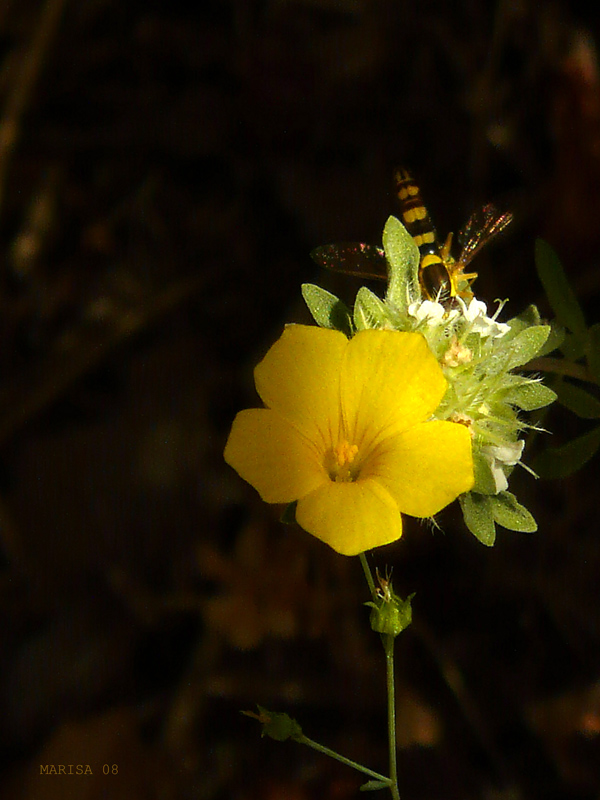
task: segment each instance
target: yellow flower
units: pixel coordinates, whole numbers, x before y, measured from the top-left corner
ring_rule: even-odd
[[[401,512],[418,517],[432,516],[474,485],[470,432],[464,425],[430,419],[446,391],[446,381],[422,334],[380,330],[361,331],[349,340],[339,331],[309,326],[289,325],[255,370],[256,389],[267,408],[246,410],[236,415],[225,451],[225,460],[270,503],[288,503],[297,500],[296,518],[300,526],[342,554],[351,555],[398,540],[402,533]]]

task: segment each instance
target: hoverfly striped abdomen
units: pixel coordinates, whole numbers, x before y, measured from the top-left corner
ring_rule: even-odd
[[[426,207],[423,202],[419,188],[408,171],[403,168],[398,168],[395,172],[396,193],[400,202],[402,221],[418,247],[422,257],[428,254],[439,254],[439,249],[436,232]]]
[[[418,247],[420,258],[418,277],[422,299],[440,302],[448,308],[454,304],[457,297],[468,301],[474,296],[470,286],[477,277],[477,273],[464,271],[476,254],[511,223],[513,216],[509,211],[499,211],[493,204],[488,204],[472,215],[457,237],[462,250],[456,260],[452,255],[452,233],[448,235],[444,244],[440,246],[434,227],[417,185],[407,170],[398,167],[394,174],[396,191],[400,204],[402,222]],[[369,279],[387,279],[387,264],[384,250],[380,247],[359,242],[346,242],[316,248],[310,255],[321,266],[341,273]]]
[[[402,221],[420,251],[419,282],[423,296],[430,300],[447,299],[455,294],[451,275],[446,264],[446,259],[440,250],[436,232],[426,207],[423,202],[419,187],[406,169],[398,168],[395,172],[396,193],[400,202]]]

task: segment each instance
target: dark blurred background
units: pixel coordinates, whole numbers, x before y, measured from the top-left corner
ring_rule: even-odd
[[[259,739],[259,725],[238,713],[259,704],[295,715],[308,735],[380,771],[386,772],[384,665],[380,644],[368,628],[367,593],[358,561],[337,555],[301,531],[287,526],[221,460],[225,438],[236,410],[256,403],[251,370],[288,321],[308,321],[300,299],[300,282],[318,280],[351,301],[358,286],[352,279],[320,275],[308,254],[317,245],[348,239],[379,243],[386,216],[396,211],[391,175],[395,164],[407,165],[417,178],[441,234],[458,229],[478,205],[491,200],[516,214],[509,233],[477,259],[479,298],[511,298],[505,316],[534,301],[548,314],[533,265],[533,239],[542,234],[557,248],[591,322],[600,321],[600,91],[597,14],[584,3],[364,0],[144,0],[5,0],[0,6],[0,445],[1,638],[0,643],[0,794],[6,799],[295,800],[357,798],[361,776],[298,745]],[[519,469],[510,484],[541,524],[533,536],[501,531],[495,549],[486,549],[470,535],[453,507],[439,516],[442,532],[408,519],[404,539],[373,554],[373,567],[391,566],[399,593],[416,592],[413,624],[398,645],[399,774],[404,800],[597,800],[600,795],[600,555],[596,468],[592,463],[570,480],[543,484]],[[586,428],[555,409],[543,421],[556,445]],[[40,765],[90,765],[93,775],[40,775]]]

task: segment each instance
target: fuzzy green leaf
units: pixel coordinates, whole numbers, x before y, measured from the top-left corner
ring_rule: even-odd
[[[512,369],[525,364],[536,356],[546,341],[550,333],[550,326],[546,325],[539,325],[523,329],[510,343],[510,356],[508,362],[507,369]]]
[[[487,546],[493,546],[496,534],[495,525],[490,503],[490,497],[473,492],[469,492],[460,496],[459,499],[465,523],[470,532],[483,544]]]
[[[492,514],[495,522],[507,529],[527,533],[535,532],[538,526],[534,518],[526,508],[517,502],[516,497],[508,491],[505,491],[489,498]]]
[[[505,401],[525,411],[532,411],[547,406],[556,400],[557,395],[552,389],[539,382],[533,382],[526,380],[522,385],[513,387],[505,396]]]
[[[388,320],[387,310],[385,305],[379,297],[366,287],[361,287],[358,291],[356,297],[353,317],[355,326],[357,330],[363,330],[383,327]]]
[[[352,328],[350,311],[342,301],[334,295],[317,285],[311,284],[302,284],[301,288],[303,297],[313,317],[319,326],[338,330],[350,336],[352,332]]]
[[[586,327],[584,315],[556,253],[552,247],[543,240],[537,239],[535,249],[535,259],[538,275],[543,286],[551,306],[561,324],[565,326],[582,341],[586,334]]]
[[[550,333],[546,341],[536,356],[541,357],[546,355],[561,347],[565,339],[565,328],[555,320],[550,321]]]
[[[537,456],[532,465],[541,478],[564,478],[574,473],[593,457],[600,447],[600,426],[577,438],[558,448],[550,448]]]
[[[559,403],[581,418],[586,419],[600,419],[600,401],[591,394],[582,388],[566,381],[556,384],[556,392]]]
[[[418,270],[420,259],[419,251],[412,237],[397,218],[390,216],[385,225],[383,235],[383,245],[388,265],[389,278],[386,299],[396,308],[405,311],[409,304],[418,300],[421,294],[418,282]]]
[[[508,323],[513,331],[517,333],[526,328],[539,325],[541,324],[541,319],[539,311],[535,305],[531,304],[515,317],[509,320]]]

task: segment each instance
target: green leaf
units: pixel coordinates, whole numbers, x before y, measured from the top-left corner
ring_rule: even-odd
[[[530,304],[517,315],[518,318],[526,323],[528,327],[535,326],[542,324],[542,319],[539,310],[535,304]]]
[[[509,390],[504,397],[505,401],[525,411],[532,411],[547,406],[556,400],[557,396],[554,391],[540,382],[533,382],[526,379],[524,383]]]
[[[363,792],[370,791],[374,791],[382,789],[386,789],[390,787],[390,781],[371,780],[360,786],[359,791]]]
[[[586,355],[589,369],[597,384],[600,385],[600,323],[596,323],[590,327],[586,351]]]
[[[537,239],[535,249],[535,259],[538,275],[543,286],[551,306],[560,322],[581,340],[586,336],[586,327],[584,315],[556,253],[545,240]]]
[[[562,381],[555,386],[559,403],[581,418],[586,419],[600,419],[600,401],[588,392],[582,388],[566,381]]]
[[[600,447],[600,426],[577,438],[558,448],[550,448],[537,456],[534,462],[533,467],[540,477],[553,479],[566,477],[574,473],[593,457]]]
[[[525,364],[536,356],[546,341],[550,333],[550,326],[546,325],[539,325],[523,329],[510,343],[510,356],[508,362],[507,369],[512,369]]]
[[[489,461],[483,456],[479,450],[474,450],[473,455],[474,474],[475,480],[473,490],[476,494],[485,495],[495,494],[497,490],[495,481]]]
[[[470,492],[460,496],[459,499],[465,523],[470,532],[483,544],[487,546],[493,546],[496,534],[494,519],[489,501],[490,497],[474,492]]]
[[[546,355],[561,347],[565,339],[565,328],[555,320],[550,321],[550,333],[547,340],[538,353],[536,357],[541,357]]]
[[[302,284],[302,295],[313,317],[319,326],[338,330],[350,336],[352,332],[352,327],[350,311],[342,301],[334,295],[317,285],[311,284]]]
[[[538,527],[536,521],[528,510],[517,501],[515,496],[507,491],[505,491],[489,498],[492,514],[495,522],[507,529],[527,533],[535,532]]]
[[[405,311],[410,303],[420,299],[421,294],[418,282],[418,270],[420,259],[419,251],[412,237],[397,218],[390,216],[385,225],[383,235],[383,244],[389,271],[388,289],[385,300],[401,311]]]
[[[387,308],[383,302],[379,297],[366,287],[361,287],[358,291],[356,297],[353,317],[355,326],[357,330],[363,330],[383,327],[388,320]]]
[[[515,317],[511,319],[508,323],[512,329],[518,332],[526,328],[542,324],[541,318],[538,308],[533,304],[531,304]]]

